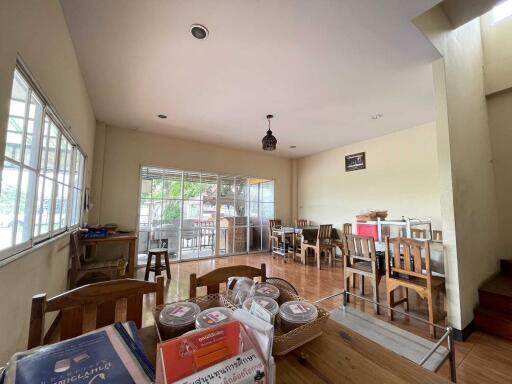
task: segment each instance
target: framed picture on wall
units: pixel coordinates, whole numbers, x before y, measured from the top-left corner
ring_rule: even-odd
[[[358,153],[345,156],[345,168],[346,172],[364,169],[366,168],[365,152],[360,152],[362,153]]]

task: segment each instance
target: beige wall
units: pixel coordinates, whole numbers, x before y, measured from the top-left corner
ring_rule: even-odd
[[[230,174],[275,179],[276,207],[276,215],[286,222],[291,221],[291,192],[292,164],[291,160],[268,155],[231,149],[158,135],[111,127],[98,122],[95,170],[102,172],[102,176],[95,175],[92,194],[94,207],[89,218],[100,223],[114,222],[126,229],[135,229],[137,224],[137,209],[139,202],[140,166],[145,165],[190,170],[202,170]]]
[[[512,87],[512,18],[506,18],[496,23],[493,22],[492,11],[481,17],[481,29],[484,58],[484,69],[486,94],[493,94],[507,89]]]
[[[377,138],[353,144],[303,158],[297,161],[298,187],[298,215],[302,218],[311,220],[319,224],[331,223],[338,228],[345,222],[355,223],[355,216],[364,210],[387,209],[389,213],[389,218],[413,217],[418,218],[432,218],[434,228],[441,227],[435,124],[431,123]],[[366,169],[352,172],[345,172],[345,155],[366,152]]]
[[[512,226],[510,222],[512,215],[512,174],[511,170],[512,160],[512,153],[511,149],[512,141],[512,90],[508,90],[488,97],[487,101],[493,153],[493,163],[495,175],[496,189],[496,199],[498,207],[499,231],[499,249],[501,258],[512,259],[512,236],[510,235]]]
[[[15,67],[17,54],[20,55],[63,119],[70,125],[73,136],[91,159],[94,142],[95,118],[88,98],[62,11],[58,0],[1,0],[0,5],[0,148],[4,148],[9,104],[13,73]],[[69,250],[67,236],[53,241],[9,260],[0,263],[0,341],[0,367],[14,352],[26,349],[31,297],[37,293],[46,292],[50,295],[54,295],[65,290]],[[3,163],[3,151],[0,152],[0,164]]]
[[[512,18],[506,18],[494,24],[491,12],[481,17],[481,26],[484,57],[484,68],[486,87],[489,124],[491,135],[496,188],[496,196],[498,208],[500,257],[512,259],[512,239],[510,235],[510,218],[512,214],[512,202],[510,198],[512,194],[512,174],[509,169],[512,162],[512,152],[510,148],[512,141]]]
[[[466,327],[473,318],[473,310],[477,302],[477,291],[482,282],[498,270],[497,233],[498,229],[494,172],[492,164],[491,144],[485,96],[482,45],[479,19],[474,20],[456,29],[452,28],[446,16],[440,7],[436,7],[415,21],[417,26],[427,35],[443,57],[443,62],[434,64],[434,79],[437,102],[438,125],[443,131],[437,134],[443,141],[441,150],[449,153],[449,158],[444,152],[444,161],[449,159],[451,164],[439,163],[444,173],[451,172],[451,181],[444,177],[440,179],[442,191],[453,190],[453,199],[442,199],[442,204],[453,204],[453,223],[448,216],[443,225],[454,238],[447,240],[447,254],[445,263],[448,267],[447,279],[449,302],[449,322],[458,329]],[[451,206],[442,207],[442,213],[451,211]],[[452,287],[459,287],[459,293],[455,295]]]

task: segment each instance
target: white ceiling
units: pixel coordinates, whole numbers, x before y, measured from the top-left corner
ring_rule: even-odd
[[[261,151],[261,140],[267,128],[266,113],[276,114],[271,127],[278,140],[278,156],[297,157],[434,121],[434,104],[430,63],[440,56],[410,21],[441,0],[130,0],[61,0],[81,68],[97,119],[114,126],[163,134],[233,147]],[[191,36],[189,26],[200,22],[210,30],[209,39],[200,41]],[[377,121],[369,118],[379,112],[383,117]],[[169,115],[166,120],[157,118],[158,113]]]

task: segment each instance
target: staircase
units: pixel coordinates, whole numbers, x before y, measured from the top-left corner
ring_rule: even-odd
[[[512,341],[512,260],[501,260],[501,271],[502,272],[479,288],[479,305],[474,313],[475,317],[474,321],[477,329],[496,336],[507,339]]]

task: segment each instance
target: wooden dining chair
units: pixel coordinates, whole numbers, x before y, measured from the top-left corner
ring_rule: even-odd
[[[269,220],[269,233],[268,240],[269,252],[272,253],[274,249],[274,247],[277,247],[280,241],[279,236],[274,236],[273,231],[275,227],[279,227],[282,225],[280,219],[275,219],[273,220]]]
[[[295,246],[293,254],[293,261],[296,261],[296,257],[300,257],[301,253],[301,249],[302,235],[298,233],[294,233],[293,236],[293,242]],[[296,219],[295,224],[295,228],[303,228],[308,226],[309,224],[308,220],[302,219]]]
[[[45,319],[47,313],[59,311],[59,325],[60,333],[58,341],[75,337],[98,328],[106,326],[115,322],[118,317],[120,321],[134,321],[139,329],[142,325],[143,295],[156,292],[155,306],[163,304],[164,296],[164,276],[159,276],[154,283],[140,280],[130,279],[115,280],[90,284],[79,287],[48,299],[46,294],[40,294],[33,296],[32,301],[28,342],[28,349],[43,345],[44,341]],[[124,314],[116,308],[125,309]]]
[[[443,234],[441,230],[433,230],[432,233],[432,240],[439,241],[443,241]]]
[[[266,281],[266,264],[262,263],[260,268],[244,265],[229,266],[218,268],[199,277],[194,273],[190,274],[190,279],[189,298],[195,298],[197,294],[197,288],[205,286],[207,287],[207,294],[219,293],[220,289],[219,285],[227,282],[228,278],[237,276],[238,277],[246,277],[251,278],[260,277],[262,282]]]
[[[106,258],[85,260],[84,248],[81,241],[81,234],[78,229],[70,234],[71,264],[69,272],[69,288],[75,288],[78,284],[78,282],[86,276],[94,273],[98,273],[105,276],[104,280],[109,280],[116,279],[124,275],[123,267],[126,268],[126,263],[124,258]]]
[[[298,228],[303,228],[308,226],[308,220],[302,219],[297,219],[295,223],[295,227]]]
[[[412,228],[411,229],[411,238],[416,239],[426,239],[427,237],[427,233],[426,229]],[[398,237],[407,238],[406,229],[404,228],[400,228],[398,232]]]
[[[427,233],[426,229],[411,228],[411,235],[413,239],[427,239]]]
[[[343,253],[344,241],[343,236],[338,239],[333,238],[332,257],[333,262],[334,262],[338,261],[343,263]],[[342,227],[342,235],[345,234],[352,234],[352,224],[350,223],[344,223]],[[339,247],[341,257],[339,258],[338,259],[336,251]]]
[[[378,267],[376,255],[374,238],[370,236],[361,236],[349,234],[343,234],[342,237],[344,243],[343,250],[343,259],[344,273],[345,289],[349,290],[351,276],[354,283],[356,276],[360,276],[361,286],[361,293],[364,297],[365,281],[365,276],[372,281],[373,293],[373,301],[378,304],[379,298],[379,284],[382,277]],[[377,304],[374,304],[374,312],[379,315],[379,308]]]
[[[412,289],[417,292],[419,297],[427,301],[428,311],[428,319],[430,323],[437,323],[437,318],[435,313],[433,300],[437,293],[444,293],[445,289],[445,279],[432,275],[431,266],[430,243],[427,241],[423,241],[414,239],[400,238],[390,239],[386,237],[385,242],[386,278],[386,286],[388,305],[392,308],[405,302],[407,312],[409,310],[408,293],[408,289]],[[394,295],[396,289],[401,287],[404,288],[404,297],[396,301]],[[436,334],[434,326],[430,326],[430,335],[435,338]],[[393,311],[389,310],[389,319],[393,321]]]
[[[302,237],[301,248],[301,258],[304,264],[308,264],[307,263],[308,252],[312,250],[317,260],[317,265],[318,269],[321,269],[321,257],[322,253],[329,255],[329,264],[332,264],[332,223],[327,225],[320,225],[318,231],[316,241],[315,243],[311,243],[307,240]]]

